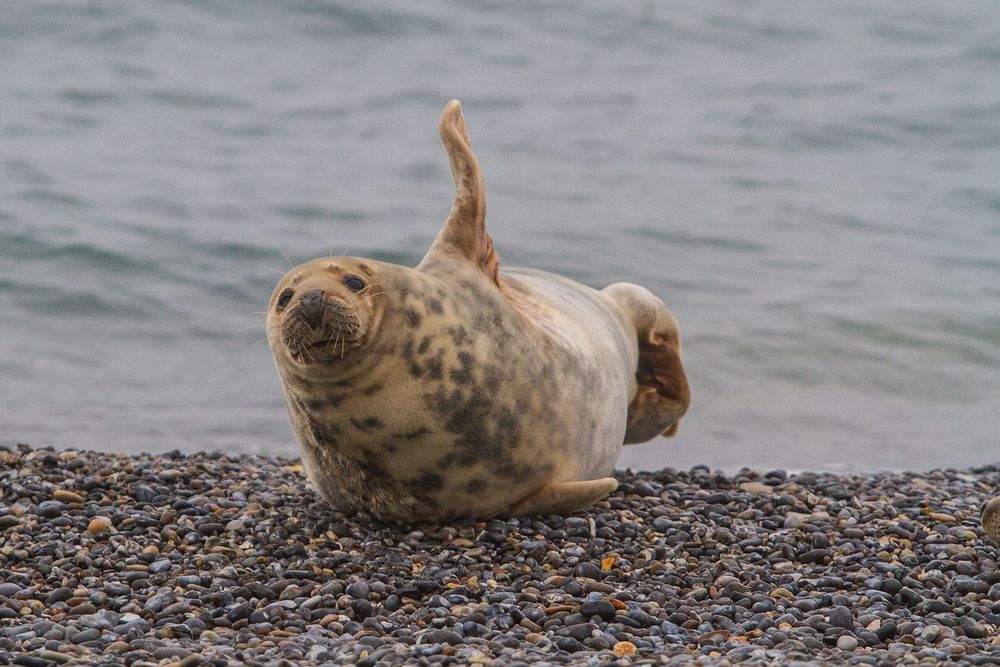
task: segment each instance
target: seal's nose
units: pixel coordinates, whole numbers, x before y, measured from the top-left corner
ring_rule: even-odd
[[[309,291],[301,295],[298,308],[295,316],[314,330],[319,329],[323,320],[325,291],[318,289]]]

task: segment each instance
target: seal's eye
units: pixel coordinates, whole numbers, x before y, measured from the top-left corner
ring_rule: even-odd
[[[276,306],[276,310],[280,312],[287,306],[291,299],[294,293],[294,289],[288,288],[281,293],[277,302]]]
[[[354,275],[345,277],[343,281],[345,285],[355,292],[359,292],[361,290],[365,287],[365,282],[360,278]]]

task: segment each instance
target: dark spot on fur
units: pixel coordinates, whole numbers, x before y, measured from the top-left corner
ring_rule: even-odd
[[[496,429],[499,437],[510,444],[511,449],[515,449],[519,444],[520,415],[506,407],[500,407],[496,420]]]
[[[412,440],[418,439],[430,434],[432,432],[426,427],[422,427],[406,433],[394,434],[394,437],[403,438],[403,439]]]
[[[346,400],[349,396],[348,394],[328,394],[328,395],[316,398],[311,398],[304,401],[305,407],[312,411],[321,411],[329,407],[337,407]]]
[[[406,308],[404,311],[404,315],[406,318],[407,324],[412,328],[416,328],[420,326],[422,319],[420,314],[415,310],[411,308]]]
[[[473,323],[473,328],[476,332],[483,333],[488,333],[490,330],[490,319],[485,315],[478,315],[475,319]]]
[[[407,364],[409,372],[414,378],[418,379],[422,377],[425,371],[424,367],[416,361],[414,350],[414,340],[411,335],[405,339],[401,345],[401,355],[403,359]]]
[[[423,354],[427,352],[430,346],[431,340],[431,336],[424,336],[417,350],[418,354]]]
[[[464,279],[459,281],[459,285],[470,293],[476,302],[481,302],[486,300],[486,295],[483,291],[480,281],[475,281]]]
[[[377,418],[373,416],[368,416],[361,420],[351,417],[350,420],[353,425],[359,430],[363,432],[369,432],[372,430],[376,430],[384,428],[384,424]]]
[[[339,443],[338,435],[341,430],[334,425],[327,425],[317,420],[306,412],[306,422],[307,428],[315,444],[322,446],[337,446]]]
[[[453,342],[456,347],[464,347],[471,343],[473,340],[468,331],[463,325],[448,327],[447,331]]]
[[[443,375],[443,363],[444,349],[438,351],[438,354],[433,358],[426,360],[425,364],[429,379],[437,381],[442,379]]]
[[[473,379],[472,370],[474,361],[472,355],[465,351],[458,352],[458,360],[460,368],[451,370],[449,374],[451,379],[458,384],[463,385],[471,383]]]
[[[407,486],[415,491],[430,492],[438,491],[442,489],[444,485],[444,477],[435,471],[425,470],[417,477],[407,482]]]
[[[443,312],[443,305],[440,299],[434,297],[427,299],[427,305],[430,312],[441,315]]]
[[[370,479],[378,479],[386,477],[386,470],[379,461],[378,455],[374,452],[367,450],[358,462],[358,465],[362,472]]]
[[[467,393],[457,387],[449,391],[442,388],[425,396],[430,405],[440,416],[445,430],[456,435],[453,452],[455,460],[459,465],[470,465],[484,460],[493,461],[504,459],[506,453],[518,445],[520,437],[520,419],[513,411],[505,411],[498,405],[494,396],[477,386],[472,386]]]
[[[367,396],[371,396],[380,392],[384,390],[384,384],[380,383],[376,383],[364,389],[362,393]]]
[[[541,471],[546,472],[550,471],[552,467],[551,463],[545,466],[537,466],[529,464],[516,464],[510,461],[499,461],[494,468],[494,472],[501,477],[512,480],[529,478]]]
[[[486,491],[489,487],[482,478],[474,478],[464,483],[464,489],[467,493],[474,494],[480,494]]]
[[[491,392],[496,392],[500,387],[502,380],[502,372],[499,367],[491,364],[486,366],[483,372],[483,383],[487,390]]]

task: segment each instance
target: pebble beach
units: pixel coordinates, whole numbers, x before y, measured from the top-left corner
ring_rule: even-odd
[[[1000,576],[997,546],[980,527],[979,511],[1000,487],[1000,467],[857,475],[744,470],[732,476],[704,468],[617,473],[621,486],[610,498],[574,515],[393,527],[333,512],[310,487],[297,460],[221,453],[138,455],[20,447],[0,451],[0,663],[42,667],[60,665],[391,665],[910,664],[925,663],[1000,664]]]

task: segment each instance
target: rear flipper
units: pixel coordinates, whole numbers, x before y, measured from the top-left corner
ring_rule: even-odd
[[[507,516],[565,514],[584,508],[603,498],[617,488],[618,482],[613,478],[602,478],[594,480],[550,483],[526,498],[517,503],[507,510]]]
[[[636,371],[637,390],[629,406],[627,428],[623,443],[630,444],[648,441],[660,433],[669,437],[676,433],[679,420],[687,410],[690,400],[690,391],[682,363],[680,332],[676,321],[661,300],[643,287],[627,283],[616,283],[602,290],[623,308],[635,325],[638,343],[638,367]]]

